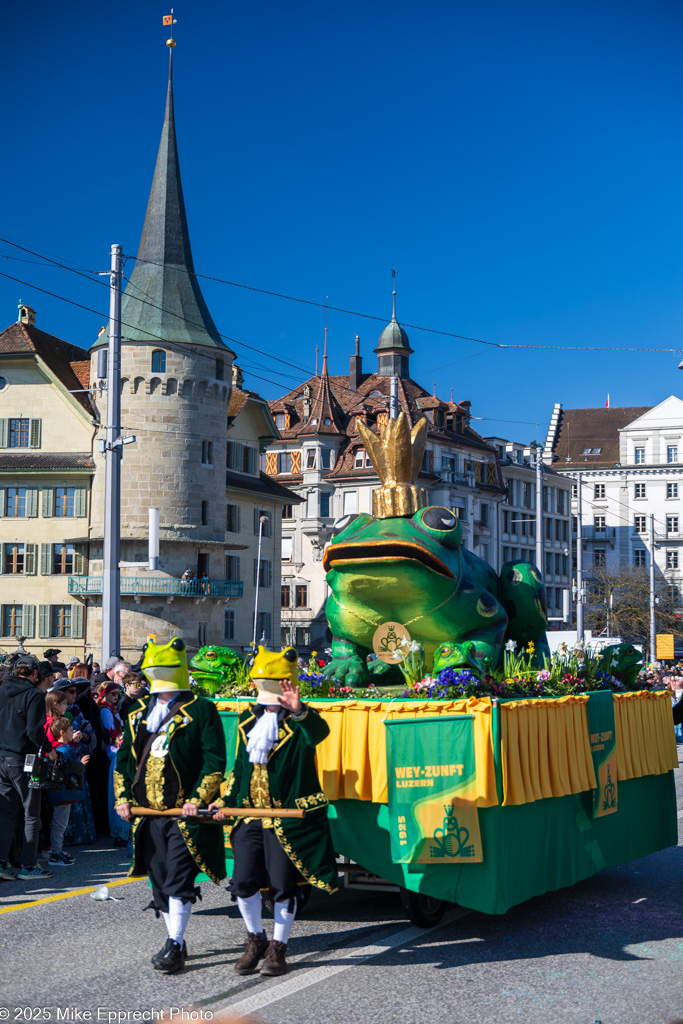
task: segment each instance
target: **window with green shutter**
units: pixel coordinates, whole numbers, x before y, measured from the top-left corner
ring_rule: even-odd
[[[42,514],[44,518],[54,517],[54,488],[43,488],[42,505]]]
[[[73,603],[71,606],[71,637],[79,639],[83,637],[83,628],[84,610],[82,605]]]
[[[41,605],[39,607],[39,638],[48,638],[50,635],[50,604]]]
[[[6,418],[0,418],[0,448],[8,448],[9,424],[9,420]]]
[[[84,517],[86,514],[86,489],[82,487],[75,489],[74,500],[74,513],[75,517]]]
[[[41,448],[41,434],[42,432],[41,427],[42,423],[41,419],[31,419],[29,427],[29,446],[32,448]]]
[[[0,517],[5,517],[7,509],[7,487],[0,487]],[[4,421],[0,420],[0,424]]]
[[[33,638],[35,635],[35,606],[31,605],[23,605],[22,622],[22,633],[29,638]]]
[[[37,488],[26,488],[26,517],[38,517],[38,496],[39,492]]]
[[[25,546],[25,550],[24,573],[27,575],[35,575],[37,572],[37,555],[38,545],[34,543],[27,543]]]
[[[44,543],[41,546],[41,575],[52,575],[52,545]]]
[[[87,563],[86,548],[85,544],[78,544],[73,547],[75,547],[73,573],[73,575],[85,575],[87,572]]]

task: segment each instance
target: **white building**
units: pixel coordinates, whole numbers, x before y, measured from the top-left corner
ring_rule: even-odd
[[[673,395],[654,407],[637,407],[564,410],[559,402],[555,406],[543,456],[558,473],[571,477],[574,481],[572,507],[575,540],[580,488],[582,513],[583,568],[590,578],[590,567],[648,566],[651,554],[650,523],[654,516],[654,555],[657,580],[668,587],[675,603],[680,606],[680,592],[683,575],[683,402]]]

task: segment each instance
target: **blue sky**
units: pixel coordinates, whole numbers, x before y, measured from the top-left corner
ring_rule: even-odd
[[[398,269],[398,320],[507,345],[683,348],[682,146],[682,6],[674,1],[413,3],[350,0],[347,4],[176,1],[175,99],[181,166],[196,269],[203,273],[389,319],[392,265]],[[75,0],[63,5],[14,0],[3,11],[1,79],[4,120],[2,235],[93,269],[106,269],[110,243],[120,241],[126,254],[137,250],[162,122],[167,61],[164,0],[119,0],[114,6]],[[411,329],[411,375],[444,398],[469,399],[480,431],[527,441],[544,431],[556,400],[568,407],[603,405],[609,390],[613,406],[654,404],[680,388],[676,354],[495,349]],[[316,344],[322,345],[325,310],[207,281],[202,287],[219,330],[231,336],[249,386],[273,398],[313,372]],[[41,328],[88,347],[104,319],[0,277],[0,325],[13,321],[19,298],[36,307]],[[0,242],[0,270],[104,312],[106,289],[69,273],[3,258],[23,254]],[[380,322],[329,312],[330,373],[344,373],[358,332],[366,368],[375,369]],[[273,363],[273,353],[297,366]]]

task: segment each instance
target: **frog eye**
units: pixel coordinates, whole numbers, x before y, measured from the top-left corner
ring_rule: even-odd
[[[216,657],[216,652],[212,650],[210,650],[206,652],[205,656],[210,659]]]
[[[184,641],[180,638],[176,638],[172,641],[171,646],[175,651],[184,651],[186,646]]]
[[[458,526],[458,519],[449,509],[439,506],[431,506],[422,511],[421,516],[424,525],[433,530],[446,531],[452,531]]]
[[[142,648],[142,653],[144,654],[147,650],[149,645],[146,641]]]
[[[287,648],[283,653],[284,659],[290,662],[295,662],[297,659],[297,651],[293,648]]]
[[[333,526],[332,535],[334,537],[336,536],[348,527],[354,520],[358,518],[358,512],[353,514],[349,514],[336,521]]]

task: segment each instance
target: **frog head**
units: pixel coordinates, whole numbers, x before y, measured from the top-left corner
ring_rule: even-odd
[[[278,698],[281,694],[279,681],[283,679],[289,679],[293,686],[297,686],[299,672],[297,651],[292,646],[276,652],[259,645],[251,667],[250,676],[258,689],[257,702],[261,704],[279,704]]]
[[[182,638],[176,637],[167,644],[159,645],[149,639],[143,650],[143,660],[141,666],[141,670],[151,683],[150,691],[152,694],[173,691],[189,690],[189,676],[186,653],[186,645]]]
[[[201,647],[189,662],[193,677],[204,691],[212,695],[224,686],[229,685],[235,681],[238,667],[242,660],[240,656],[230,648],[213,645]]]
[[[429,506],[408,517],[376,518],[368,514],[348,515],[335,524],[332,538],[324,553],[323,562],[332,595],[327,604],[326,611],[333,634],[351,639],[370,648],[375,628],[385,620],[406,623],[415,618],[417,609],[438,609],[457,591],[461,574],[461,553],[462,527],[457,517],[446,507]],[[440,640],[444,634],[438,621],[438,615],[432,615],[429,624]]]

